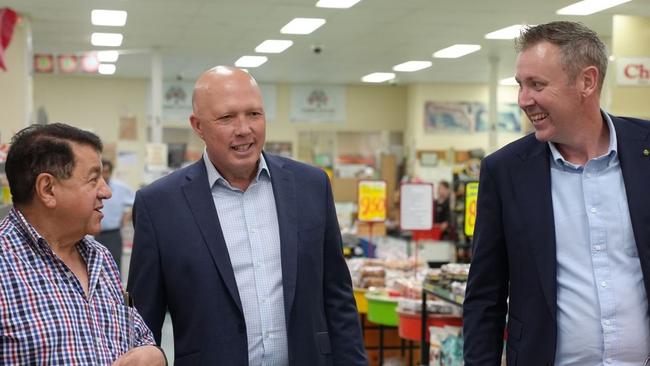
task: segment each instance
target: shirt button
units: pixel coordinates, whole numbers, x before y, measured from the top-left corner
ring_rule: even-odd
[[[589,178],[591,177],[591,173],[586,173],[586,177]]]
[[[601,246],[599,245],[595,245],[594,248],[594,250],[598,251],[601,250]]]
[[[605,320],[603,321],[604,325],[609,326],[611,324],[610,320]]]
[[[607,282],[606,281],[602,281],[601,284],[602,287],[607,287]]]
[[[611,358],[607,358],[606,361],[606,363],[610,363],[611,364],[613,360]]]
[[[595,212],[597,211],[595,207],[593,207],[589,210],[593,213],[597,213]]]

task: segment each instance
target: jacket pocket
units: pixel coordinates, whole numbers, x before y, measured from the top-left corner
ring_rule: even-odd
[[[317,332],[316,336],[320,351],[323,354],[331,354],[331,347],[328,332]]]

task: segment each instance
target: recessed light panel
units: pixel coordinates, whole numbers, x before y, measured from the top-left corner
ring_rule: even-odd
[[[309,34],[325,24],[326,20],[321,18],[294,18],[281,29],[281,33],[286,34]]]
[[[433,54],[433,57],[438,58],[458,58],[477,51],[481,49],[481,45],[465,44],[457,44],[438,51]]]
[[[294,42],[290,40],[266,40],[255,48],[255,52],[262,53],[280,53],[284,51],[290,47]]]
[[[394,71],[403,72],[412,72],[421,70],[432,66],[432,62],[430,61],[408,61],[394,66],[393,69]]]
[[[253,68],[258,67],[267,62],[268,58],[265,56],[252,56],[246,55],[248,56],[243,56],[238,59],[235,63],[236,68],[237,67],[244,68]]]
[[[589,15],[630,1],[631,0],[584,0],[560,9],[556,11],[556,14],[563,15]]]
[[[380,83],[391,80],[395,78],[395,73],[376,72],[363,76],[361,80],[364,82],[373,83]]]
[[[349,8],[353,6],[361,0],[319,0],[316,4],[317,7],[326,8]]]
[[[528,25],[515,24],[511,26],[507,27],[485,34],[485,39],[501,39],[505,40],[512,39],[516,38],[520,36],[522,30],[532,26]]]
[[[126,24],[127,16],[127,12],[119,10],[103,10],[97,9],[91,11],[91,21],[93,25],[102,26],[123,26]]]
[[[101,51],[97,52],[97,59],[101,62],[106,62],[113,63],[117,61],[119,57],[119,52],[114,50],[110,50],[112,51]]]
[[[114,74],[116,70],[116,66],[113,64],[100,64],[98,68],[98,73],[99,73],[103,75],[112,75]]]
[[[123,35],[120,33],[92,33],[91,37],[91,41],[92,45],[97,46],[119,47],[122,43],[123,39]]]

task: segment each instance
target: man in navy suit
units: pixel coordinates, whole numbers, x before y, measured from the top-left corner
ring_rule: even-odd
[[[262,153],[265,137],[265,116],[259,87],[248,73],[232,67],[218,66],[201,75],[196,83],[193,95],[193,112],[190,119],[193,129],[206,144],[203,159],[155,182],[137,192],[134,208],[135,235],[128,286],[143,317],[159,343],[165,311],[169,309],[174,329],[175,365],[296,365],[367,365],[366,357],[349,273],[342,254],[341,240],[329,179],[322,170],[292,160]]]
[[[527,28],[517,40],[516,78],[520,86],[518,103],[533,125],[535,132],[512,143],[484,159],[481,168],[473,254],[464,307],[465,365],[500,365],[507,314],[506,355],[507,365],[643,365],[650,352],[650,327],[647,296],[650,283],[650,122],[641,120],[615,117],[601,110],[599,100],[608,61],[606,48],[595,33],[578,22],[554,22]]]

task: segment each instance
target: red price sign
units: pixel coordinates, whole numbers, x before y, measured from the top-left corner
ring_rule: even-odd
[[[476,220],[477,208],[478,186],[478,182],[468,182],[465,187],[465,222],[464,229],[465,235],[470,237],[474,235],[474,228]]]
[[[386,208],[387,186],[385,181],[360,180],[358,187],[358,220],[366,222],[382,222],[386,220]]]

